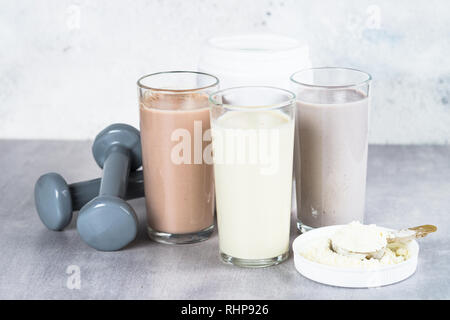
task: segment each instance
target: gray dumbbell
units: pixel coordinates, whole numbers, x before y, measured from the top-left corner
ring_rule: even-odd
[[[77,229],[82,239],[90,246],[102,251],[113,251],[121,249],[135,239],[137,232],[137,217],[132,207],[124,199],[130,170],[135,170],[141,166],[141,147],[139,131],[129,125],[121,124],[113,124],[104,129],[96,136],[92,149],[94,157],[97,163],[103,170],[100,188],[98,196],[83,206],[79,213],[77,221]]]
[[[101,179],[99,178],[87,181],[79,182],[68,185],[64,178],[60,175],[56,173],[48,173],[41,176],[36,182],[34,192],[36,208],[39,216],[41,220],[47,228],[56,231],[62,230],[71,222],[73,211],[78,211],[87,203],[99,194]],[[143,175],[142,171],[132,171],[130,175],[124,199],[126,200],[144,197],[144,188]]]

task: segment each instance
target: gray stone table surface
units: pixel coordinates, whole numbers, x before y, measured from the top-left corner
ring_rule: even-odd
[[[102,174],[90,155],[90,141],[24,141],[0,140],[0,298],[7,299],[212,299],[450,299],[450,236],[449,232],[450,210],[450,146],[371,146],[369,150],[366,213],[366,222],[394,228],[424,224],[438,225],[438,232],[420,241],[419,265],[416,273],[404,281],[390,286],[368,289],[349,289],[326,286],[306,279],[295,270],[292,256],[285,262],[277,266],[260,269],[244,269],[224,264],[219,260],[217,232],[208,241],[194,245],[174,246],[158,244],[149,240],[145,232],[145,207],[143,199],[130,201],[139,216],[140,228],[136,241],[120,252],[98,252],[84,244],[77,233],[74,221],[64,232],[53,232],[46,229],[40,221],[34,209],[33,188],[35,181],[41,174],[51,171],[60,172],[70,183],[96,177]],[[81,289],[67,288],[69,266],[78,266],[80,270]],[[297,235],[293,222],[291,228],[291,242]]]

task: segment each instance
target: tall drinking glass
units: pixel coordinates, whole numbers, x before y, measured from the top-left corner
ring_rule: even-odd
[[[215,179],[216,187],[216,205],[219,237],[220,255],[224,262],[246,267],[263,267],[280,263],[288,257],[291,204],[291,196],[295,114],[295,95],[287,90],[271,87],[236,87],[213,93],[210,97]]]
[[[218,79],[211,75],[198,72],[178,71],[156,73],[144,76],[138,80],[141,136],[147,216],[147,228],[149,236],[155,241],[172,244],[190,243],[205,240],[212,234],[214,226],[214,182],[212,160],[207,154],[211,148],[210,127],[210,117],[208,97],[211,92],[218,90]]]
[[[297,98],[297,108],[294,162],[297,191],[297,212],[298,218],[297,227],[301,233],[312,228],[338,224],[345,224],[355,220],[363,222],[364,216],[368,143],[369,93],[371,76],[364,72],[352,69],[327,67],[308,69],[294,73],[291,78]]]

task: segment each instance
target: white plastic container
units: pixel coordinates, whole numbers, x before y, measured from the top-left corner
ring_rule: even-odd
[[[214,75],[219,78],[221,89],[239,86],[254,85],[260,85],[273,86],[290,90],[290,82],[289,77],[296,71],[302,69],[311,67],[309,52],[309,47],[295,39],[285,36],[269,34],[249,34],[243,35],[216,37],[208,40],[203,49],[198,65],[198,71],[205,72]]]
[[[343,225],[337,225],[335,226],[323,227],[311,230],[297,237],[294,241],[292,245],[295,266],[298,272],[304,276],[314,281],[333,286],[356,288],[362,288],[377,287],[392,284],[403,280],[411,276],[416,271],[418,260],[419,247],[417,241],[413,240],[408,245],[408,249],[410,253],[410,258],[403,262],[391,265],[384,265],[373,269],[336,267],[322,264],[308,260],[299,254],[299,250],[313,240],[322,237],[329,237]]]
[[[311,67],[309,48],[307,44],[286,36],[271,34],[246,34],[232,36],[214,37],[208,40],[204,46],[198,64],[198,71],[212,74],[219,78],[221,89],[242,86],[271,86],[291,90],[290,76],[296,71]],[[292,210],[296,209],[295,188],[294,180],[292,196]]]

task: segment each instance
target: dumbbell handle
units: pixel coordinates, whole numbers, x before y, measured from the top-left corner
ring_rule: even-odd
[[[102,178],[97,178],[91,180],[69,184],[69,188],[70,192],[72,201],[72,206],[74,211],[78,211],[87,203],[99,195],[100,187]],[[125,194],[124,200],[128,200],[133,199],[144,197],[144,189],[143,170],[130,172],[128,183]]]
[[[118,145],[112,145],[107,152],[103,168],[103,172],[99,195],[109,195],[118,197],[123,199],[125,195],[130,169],[130,157],[129,150],[122,146]]]

